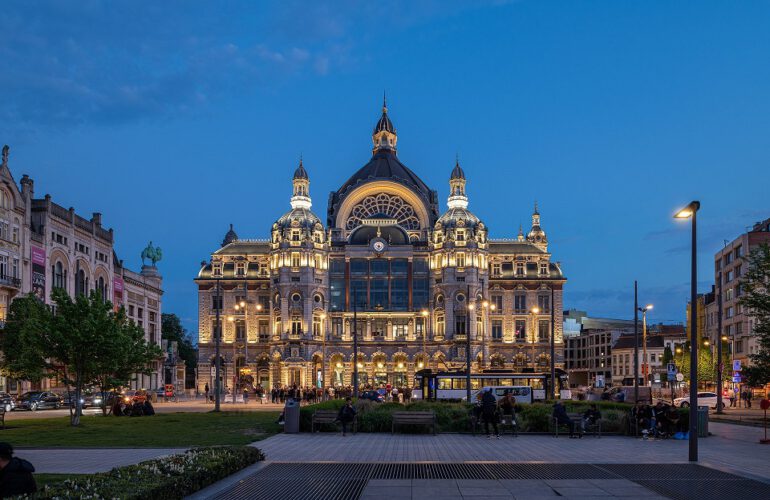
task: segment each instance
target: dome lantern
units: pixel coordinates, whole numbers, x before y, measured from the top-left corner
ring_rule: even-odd
[[[310,210],[312,204],[309,192],[309,178],[307,172],[304,168],[302,158],[300,158],[300,163],[294,173],[293,180],[293,195],[291,199],[291,205],[293,209],[301,208]]]
[[[373,148],[373,153],[375,153],[382,150],[396,152],[397,137],[396,130],[388,116],[388,110],[385,98],[383,94],[383,99],[382,114],[375,126],[372,134]]]

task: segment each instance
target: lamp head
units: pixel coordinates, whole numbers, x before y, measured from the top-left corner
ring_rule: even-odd
[[[490,306],[490,310],[494,311],[496,310],[496,306],[495,304],[491,304]]]
[[[235,304],[234,307],[234,308],[236,311],[240,310],[240,306],[239,304]]]
[[[429,313],[427,310],[423,310],[422,309],[421,314],[423,317],[427,317]]]
[[[263,308],[262,304],[257,304],[256,306],[256,310],[259,311],[261,311]]]
[[[649,304],[645,306],[645,310],[647,310],[648,311],[653,309],[653,305],[651,304]]]
[[[533,308],[532,308],[531,312],[534,314],[538,314],[540,311],[539,307],[535,307]]]
[[[468,305],[468,310],[473,311],[475,308],[475,304],[471,303],[469,304]]]
[[[246,306],[246,302],[245,300],[241,300],[239,304],[241,308],[245,308]]]
[[[681,219],[689,218],[693,216],[697,211],[700,207],[700,201],[693,201],[685,207],[679,210],[674,216],[674,218]]]

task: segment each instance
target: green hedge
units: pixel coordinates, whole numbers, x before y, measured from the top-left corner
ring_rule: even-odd
[[[119,498],[124,499],[181,499],[242,469],[265,458],[260,450],[249,446],[231,447],[217,447],[195,448],[184,453],[142,462],[136,465],[116,468],[109,472],[67,479],[53,485],[47,484],[33,498],[47,499],[80,498],[103,499]]]
[[[358,414],[358,432],[391,432],[391,413],[395,411],[428,411],[433,410],[436,414],[439,432],[469,432],[471,428],[471,406],[464,403],[419,401],[408,404],[388,403],[378,403],[362,400],[356,403]],[[553,404],[549,403],[517,405],[517,418],[520,432],[549,432]],[[627,416],[631,406],[629,404],[609,402],[595,402],[602,413],[603,421],[602,432],[613,433],[625,433],[628,427]],[[300,429],[307,432],[311,430],[313,413],[317,410],[324,409],[338,410],[344,404],[343,400],[333,400],[300,408]],[[583,412],[594,403],[580,401],[564,401],[568,412]],[[403,426],[398,432],[424,433],[429,429],[416,426]],[[322,431],[330,431],[338,429],[335,425],[327,424],[317,427]]]

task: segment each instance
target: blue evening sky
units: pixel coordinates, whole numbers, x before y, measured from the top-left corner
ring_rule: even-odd
[[[554,260],[560,261],[567,276],[566,306],[585,309],[595,316],[631,317],[633,279],[640,281],[640,301],[655,303],[651,321],[683,321],[689,286],[689,226],[671,219],[674,208],[700,198],[700,289],[705,290],[713,279],[713,253],[755,221],[770,216],[768,192],[770,149],[770,4],[766,2],[575,1],[271,2],[109,2],[87,1],[4,2],[0,25],[0,143],[11,145],[11,169],[18,180],[24,172],[34,178],[37,197],[50,193],[55,201],[84,215],[102,211],[105,225],[115,228],[117,254],[138,271],[140,252],[150,239],[163,248],[164,311],[178,313],[193,333],[197,330],[197,292],[193,281],[201,261],[211,256],[232,221],[240,237],[267,238],[272,222],[288,209],[292,174],[301,153],[310,176],[315,212],[325,221],[327,196],[370,158],[370,132],[379,115],[383,89],[387,90],[390,114],[399,132],[399,157],[446,200],[448,178],[457,152],[467,175],[471,209],[488,224],[492,237],[515,237],[520,222],[528,228],[534,200],[538,201]]]

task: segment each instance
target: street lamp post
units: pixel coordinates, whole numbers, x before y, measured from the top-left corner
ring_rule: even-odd
[[[234,331],[233,338],[233,356],[232,360],[233,370],[233,384],[232,399],[232,403],[235,404],[235,395],[237,390],[236,386],[237,380],[235,373],[237,372],[237,366],[236,336]],[[234,323],[236,319],[232,316],[228,316],[226,320],[230,323]]]
[[[353,377],[354,375],[353,386],[354,398],[358,399],[359,394],[358,392],[359,388],[358,371],[358,358],[357,325],[357,292],[356,288],[352,288],[353,296],[353,348],[354,352],[353,369]]]
[[[532,356],[532,360],[533,372],[536,365],[535,360],[535,343],[537,339],[537,316],[540,312],[539,307],[534,307],[531,309],[532,317],[532,332],[531,336]]]
[[[717,305],[718,309],[717,314],[717,331],[718,329],[717,338],[718,342],[717,351],[716,371],[717,399],[717,405],[716,414],[723,414],[723,394],[723,383],[722,376],[723,368],[722,343],[723,339],[722,326],[722,274],[720,270],[717,276],[718,281],[717,298]],[[720,269],[722,268],[720,264]]]
[[[649,304],[644,307],[639,309],[640,312],[642,312],[642,341],[643,351],[642,360],[643,358],[642,367],[642,372],[644,379],[644,385],[647,386],[649,382],[649,367],[647,351],[647,332],[646,315],[647,311],[653,308],[653,304]]]
[[[222,303],[220,279],[216,279],[216,303],[217,307],[215,311],[216,322],[215,335],[215,384],[214,388],[215,398],[215,406],[214,411],[219,413],[220,409],[221,386],[220,388],[221,364],[220,348],[221,336],[221,324],[220,311]]]
[[[421,315],[423,318],[422,343],[422,350],[423,354],[422,358],[423,362],[423,366],[425,366],[426,356],[427,356],[426,343],[426,339],[428,330],[428,326],[430,322],[429,315],[429,311],[425,309],[421,310]],[[421,370],[423,367],[418,366]]]
[[[470,297],[470,284],[467,290],[467,295],[468,311],[466,315],[466,330],[465,334],[466,338],[466,401],[471,404],[471,350],[470,327],[470,317],[474,310],[475,306]]]
[[[638,284],[636,280],[634,282],[634,404],[637,405],[639,400],[638,382],[639,376],[639,352],[638,317],[639,308],[638,305]]]
[[[326,319],[327,317],[326,313],[322,313],[320,316],[322,323],[322,332],[323,336],[322,345],[322,365],[321,388],[323,392],[322,400],[325,399],[326,393],[326,370],[325,366],[326,354],[327,327]]]
[[[690,320],[691,333],[690,370],[690,398],[689,421],[689,461],[698,462],[697,393],[697,366],[698,362],[697,355],[698,348],[696,315],[697,285],[697,227],[696,218],[700,205],[700,201],[692,201],[689,205],[676,213],[674,217],[678,219],[691,218],[691,295]]]
[[[554,288],[552,284],[551,289],[551,317],[550,340],[550,360],[551,374],[550,397],[551,400],[555,400],[556,373],[555,368],[555,295]]]

